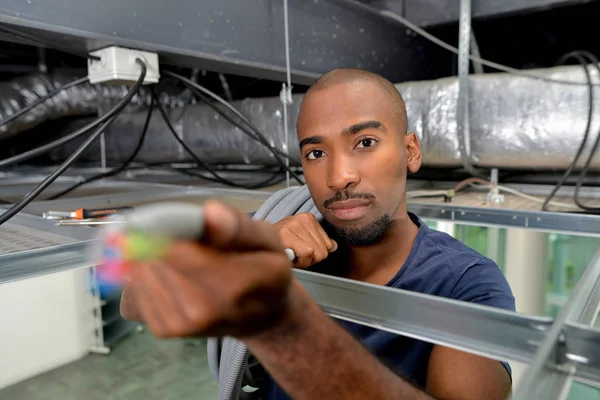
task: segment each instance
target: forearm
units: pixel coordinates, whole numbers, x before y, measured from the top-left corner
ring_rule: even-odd
[[[311,299],[298,282],[294,281],[292,292],[292,310],[286,320],[272,329],[250,338],[244,338],[250,349],[279,385],[294,399],[314,399],[318,398],[337,399],[363,399],[367,398],[419,400],[432,399],[425,393],[407,383],[377,360],[369,351],[329,317],[321,311],[317,304]]]

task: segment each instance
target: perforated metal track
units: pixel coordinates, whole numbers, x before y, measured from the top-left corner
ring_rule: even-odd
[[[63,244],[75,242],[75,239],[36,229],[15,224],[8,223],[0,226],[0,255],[13,253],[41,248]]]

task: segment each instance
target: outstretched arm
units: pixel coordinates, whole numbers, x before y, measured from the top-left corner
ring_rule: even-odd
[[[409,400],[426,399],[473,400],[477,399],[504,400],[510,395],[511,382],[507,372],[500,362],[435,345],[430,359],[426,393],[409,384],[377,360],[372,354],[322,311],[309,297],[296,280],[292,290],[294,301],[285,321],[271,329],[244,339],[250,349],[279,385],[294,399],[404,399]]]
[[[247,216],[219,203],[208,203],[205,207],[205,233],[201,242],[177,242],[163,259],[141,263],[132,269],[122,300],[121,310],[124,317],[144,322],[157,337],[234,336],[242,339],[284,390],[295,399],[433,399],[429,395],[407,383],[377,360],[372,354],[322,311],[293,276],[277,231],[272,225],[250,220]],[[455,353],[434,350],[430,366],[428,388],[436,397],[460,400],[481,399],[491,400],[504,399],[510,387],[498,374],[507,373],[493,368],[497,362]]]
[[[242,338],[252,352],[280,386],[294,399],[389,399],[424,400],[433,398],[403,380],[377,360],[372,354],[326,314],[322,312],[316,303],[312,301],[298,282],[294,281],[291,292],[294,299],[290,311],[282,322],[273,328],[250,337]]]

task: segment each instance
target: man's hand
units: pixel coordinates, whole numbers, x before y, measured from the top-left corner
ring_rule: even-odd
[[[337,248],[337,244],[334,240],[330,239],[315,217],[310,213],[304,213],[285,218],[274,225],[279,230],[279,236],[284,248],[291,248],[297,257],[293,264],[299,268],[307,268],[327,258],[330,252],[334,252]]]
[[[173,245],[168,255],[163,259],[135,265],[123,293],[121,312],[124,318],[136,320],[148,325],[153,334],[159,337],[211,336],[231,335],[240,337],[254,334],[273,326],[285,316],[290,304],[289,293],[292,281],[291,266],[284,252],[276,230],[271,224],[252,220],[246,215],[220,203],[210,202],[205,205],[205,231],[201,242],[178,242]]]

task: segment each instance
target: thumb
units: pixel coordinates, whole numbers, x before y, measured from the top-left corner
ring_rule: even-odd
[[[202,236],[202,242],[208,245],[221,249],[228,249],[236,251],[264,250],[271,251],[283,251],[277,230],[270,224],[260,221],[254,221],[246,214],[226,204],[216,201],[207,201],[204,205],[204,218],[205,230]]]
[[[336,241],[332,239],[331,241],[332,245],[330,249],[329,250],[330,253],[334,252],[338,249],[338,245]]]

